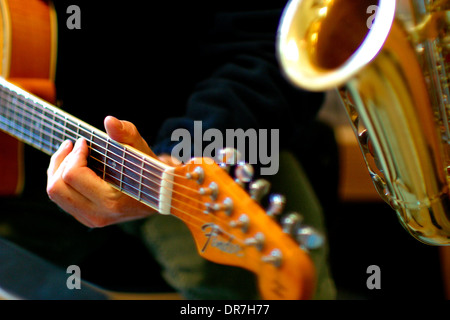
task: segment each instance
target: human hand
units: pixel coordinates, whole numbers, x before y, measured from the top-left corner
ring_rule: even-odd
[[[154,214],[154,210],[129,196],[115,189],[95,174],[87,165],[89,150],[85,139],[79,139],[73,144],[69,141],[64,142],[51,158],[47,173],[47,193],[50,199],[80,222],[89,227],[100,227],[141,218]],[[151,156],[156,157],[133,124],[127,121],[121,121],[113,117],[107,117],[104,122],[107,133],[114,140],[131,146]]]

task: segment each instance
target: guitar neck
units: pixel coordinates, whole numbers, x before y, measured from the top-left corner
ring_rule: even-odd
[[[84,138],[87,142],[90,149],[88,165],[97,175],[114,187],[164,214],[169,214],[171,191],[172,168],[155,159],[148,156],[134,149],[111,140],[106,133],[97,129],[56,107],[23,90],[0,77],[0,129],[29,145],[51,155],[57,150],[63,141],[68,140],[75,141],[80,138]]]

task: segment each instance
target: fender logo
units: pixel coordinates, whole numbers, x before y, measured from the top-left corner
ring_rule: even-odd
[[[207,239],[201,251],[203,253],[209,246],[214,247],[225,253],[234,254],[239,257],[245,256],[241,246],[237,244],[232,242],[234,238],[232,236],[227,239],[223,238],[223,233],[218,226],[212,223],[207,223],[202,226],[201,229],[204,233]]]

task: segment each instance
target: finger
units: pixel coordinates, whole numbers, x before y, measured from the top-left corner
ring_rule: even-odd
[[[75,190],[69,185],[65,184],[62,180],[58,180],[55,184],[48,189],[48,193],[51,200],[57,204],[60,208],[72,216],[81,223],[89,227],[94,227],[93,223],[87,218],[86,214],[93,211],[93,204],[91,201]]]
[[[119,120],[117,118],[110,116],[105,118],[104,123],[106,131],[111,138],[121,143],[129,145],[141,151],[154,157],[156,157],[155,155],[146,142],[139,133],[136,127],[133,123],[127,121]]]
[[[47,173],[49,176],[53,176],[69,153],[72,151],[72,142],[69,140],[67,140],[62,143],[58,149],[53,155],[50,160],[49,166],[47,170]]]
[[[81,194],[86,198],[93,202],[98,202],[98,200],[107,195],[111,191],[111,187],[103,180],[94,173],[91,169],[87,167],[88,162],[89,150],[86,141],[83,139],[78,139],[75,144],[72,152],[67,157],[67,163],[64,167],[61,177],[64,182],[76,191]]]

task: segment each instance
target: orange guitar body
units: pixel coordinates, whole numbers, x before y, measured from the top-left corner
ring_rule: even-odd
[[[2,46],[0,52],[0,72],[1,76],[30,92],[50,102],[55,102],[55,88],[54,83],[56,64],[57,40],[57,25],[55,11],[50,1],[40,0],[0,0],[0,42]],[[24,185],[23,144],[14,138],[0,131],[0,195],[7,196],[20,194]]]

